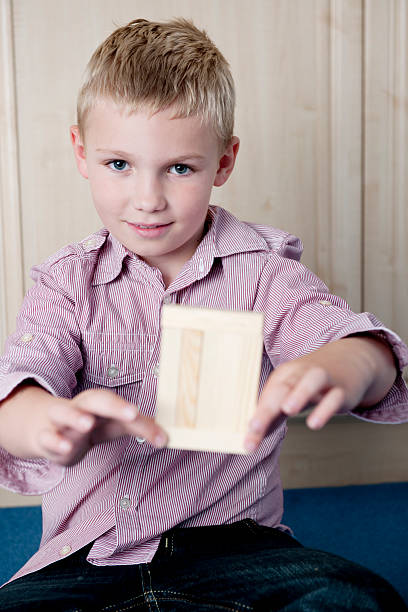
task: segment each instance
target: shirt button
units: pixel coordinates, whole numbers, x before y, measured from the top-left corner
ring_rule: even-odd
[[[98,242],[94,237],[93,239],[89,239],[84,241],[82,244],[85,251],[87,251],[91,250],[95,247],[97,246]]]
[[[318,302],[320,303],[319,304],[323,305],[324,306],[328,306],[332,305],[332,302],[326,300],[322,300]]]
[[[124,497],[120,499],[120,505],[123,509],[127,509],[131,506],[131,502],[129,498],[125,497]]]
[[[203,259],[200,259],[199,262],[199,272],[201,275],[204,271],[204,263]]]
[[[140,444],[143,444],[145,442],[145,438],[141,437],[136,437],[136,441]]]
[[[112,379],[117,377],[119,372],[118,368],[115,366],[113,365],[109,367],[107,371],[107,376]]]
[[[32,341],[34,337],[31,333],[25,333],[20,339],[20,341],[24,343],[28,343]]]
[[[171,303],[172,300],[171,295],[166,295],[165,297],[164,295],[163,302],[164,304],[168,304]]]
[[[70,545],[66,545],[61,548],[60,553],[61,556],[65,556],[71,552],[72,548]]]
[[[159,366],[160,365],[156,364],[153,370],[153,373],[156,378],[159,374]]]

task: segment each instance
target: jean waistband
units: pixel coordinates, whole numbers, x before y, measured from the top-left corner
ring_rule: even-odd
[[[164,533],[154,558],[155,562],[162,558],[181,556],[200,557],[210,555],[230,554],[248,552],[264,548],[289,548],[302,546],[295,538],[280,529],[260,525],[251,519],[245,519],[238,522],[224,525],[220,525],[193,527],[176,527]]]

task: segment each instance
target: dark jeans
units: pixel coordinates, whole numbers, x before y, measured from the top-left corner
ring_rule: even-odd
[[[275,611],[334,612],[339,610],[396,612],[408,609],[396,591],[383,579],[363,567],[331,554],[302,547],[295,539],[279,530],[260,526],[251,520],[245,520],[231,525],[170,530],[163,536],[158,550],[151,563],[131,566],[94,566],[85,561],[90,545],[74,554],[37,572],[16,580],[0,590],[0,610],[71,612],[100,611],[113,612],[137,610],[142,611],[162,611],[187,610],[197,612],[212,610],[221,611]]]

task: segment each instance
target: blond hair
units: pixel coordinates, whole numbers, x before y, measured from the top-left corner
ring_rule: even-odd
[[[134,112],[147,108],[153,113],[174,106],[176,117],[199,116],[212,127],[224,147],[228,144],[233,134],[235,98],[234,85],[228,63],[206,33],[197,29],[191,21],[180,18],[163,23],[137,19],[115,30],[94,52],[88,64],[85,79],[78,96],[77,119],[80,132],[83,137],[88,113],[99,99],[108,98]]]

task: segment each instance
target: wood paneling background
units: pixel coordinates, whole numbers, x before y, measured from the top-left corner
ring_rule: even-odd
[[[408,337],[408,3],[404,0],[375,0],[366,2],[364,61],[365,69],[364,124],[364,229],[364,279],[363,284],[365,308],[374,312],[407,341]]]
[[[236,133],[242,140],[235,172],[225,187],[214,189],[212,203],[223,205],[242,219],[271,224],[299,235],[305,244],[304,262],[321,276],[332,290],[346,298],[354,310],[371,310],[408,341],[407,305],[408,301],[407,247],[408,213],[407,191],[408,157],[408,4],[403,0],[256,0],[250,4],[243,0],[92,0],[0,0],[0,181],[0,343],[12,329],[21,298],[30,285],[28,269],[65,244],[82,238],[102,225],[93,209],[87,184],[76,172],[69,139],[68,126],[75,121],[76,95],[87,60],[94,49],[115,27],[138,17],[164,20],[178,15],[190,18],[207,31],[231,63],[237,89]],[[408,451],[402,441],[404,427],[378,427],[349,420],[348,431],[363,433],[361,448],[352,448],[343,462],[331,463],[336,444],[343,450],[345,428],[335,422],[312,443],[302,420],[292,425],[282,459],[282,472],[286,486],[355,483],[356,473],[360,482],[401,479],[401,469],[391,469],[379,457],[376,463],[368,446],[379,443],[393,449],[397,445],[408,464]],[[319,472],[311,476],[317,457],[327,456]],[[356,463],[373,462],[372,470],[355,470]]]
[[[12,16],[12,5],[7,1],[0,4],[0,259],[0,341],[2,345],[8,333],[13,330],[15,318],[23,296],[23,259],[21,222],[20,177],[18,153],[18,139],[16,117],[17,111],[16,106],[14,36]]]

